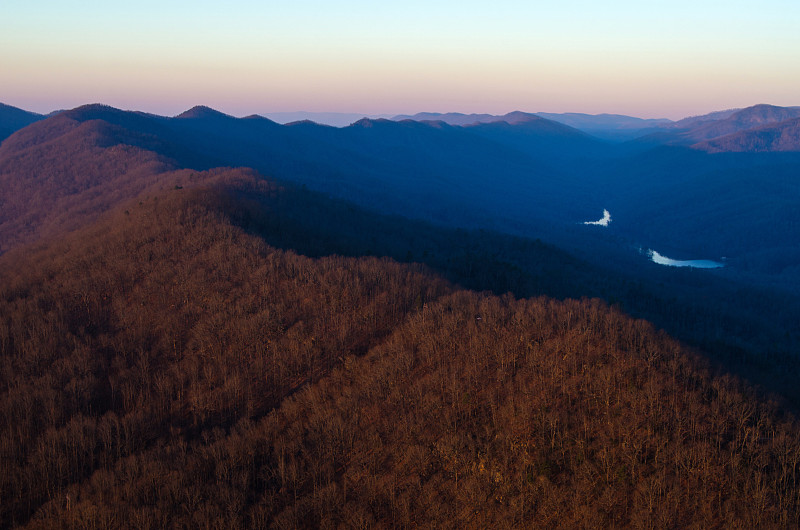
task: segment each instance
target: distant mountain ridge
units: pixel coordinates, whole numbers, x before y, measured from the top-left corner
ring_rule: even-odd
[[[40,114],[30,112],[11,106],[0,103],[0,142],[18,130],[23,128],[37,121],[45,118],[45,116]]]
[[[530,121],[538,118],[557,122],[578,129],[588,126],[597,128],[604,127],[629,127],[634,128],[638,125],[649,126],[655,123],[662,123],[669,122],[669,120],[647,120],[626,116],[605,114],[595,115],[572,113],[559,114],[538,112],[534,113],[519,111],[513,111],[503,115],[483,114],[444,113],[424,112],[411,115],[397,115],[391,119],[395,121],[409,120],[420,121],[442,121],[451,125],[466,126],[485,123],[502,122],[513,124],[523,121]]]
[[[572,155],[583,156],[587,149],[592,150],[599,142],[596,138],[576,127],[538,114],[519,111],[514,111],[503,115],[450,113],[446,114],[422,113],[410,117],[398,116],[392,119],[399,122],[414,121],[431,124],[438,123],[462,128],[490,140],[512,145],[519,150],[535,157],[555,155],[559,159]]]
[[[686,134],[687,138],[699,141],[709,140],[771,124],[775,124],[800,117],[800,109],[761,104],[736,111],[725,118],[704,123],[700,126],[691,128]]]
[[[727,109],[718,111],[714,111],[706,114],[686,117],[673,123],[673,127],[678,128],[688,128],[696,126],[702,123],[726,119],[738,111],[742,110],[742,108],[735,108],[731,109]]]
[[[391,119],[396,122],[406,122],[410,121],[426,123],[441,123],[456,127],[463,127],[469,130],[478,130],[486,126],[503,126],[499,124],[515,126],[522,125],[538,129],[542,132],[546,131],[555,133],[559,135],[571,135],[585,136],[578,129],[558,121],[547,118],[537,114],[520,111],[514,111],[503,115],[497,116],[486,114],[475,114],[467,115],[455,113],[446,114],[422,113],[410,117],[398,116]]]
[[[800,151],[800,117],[774,124],[770,123],[751,129],[734,133],[696,144],[695,148],[711,152],[775,152]]]
[[[422,112],[411,115],[370,115],[354,113],[318,112],[283,112],[249,115],[248,119],[262,119],[275,123],[294,124],[305,121],[342,128],[349,126],[363,119],[372,120],[439,122],[460,127],[499,122],[515,124],[543,119],[562,124],[605,140],[623,141],[641,138],[650,144],[675,143],[690,145],[707,141],[743,131],[800,117],[800,107],[781,107],[773,105],[760,104],[745,108],[729,109],[672,121],[667,119],[647,119],[617,114],[562,113],[513,111],[503,115],[480,113],[469,114],[454,112],[448,113]],[[74,112],[78,109],[56,111],[46,115],[34,113],[0,103],[0,142],[16,131],[36,121],[66,112]],[[179,114],[174,118],[187,119],[240,119],[206,106],[198,105]],[[103,105],[78,106],[86,111],[90,107],[95,107],[93,111],[102,114]],[[783,141],[780,150],[794,150],[791,142]],[[136,114],[161,118],[161,116],[140,112]],[[737,149],[747,149],[742,143]],[[704,144],[696,147],[704,148]]]
[[[442,121],[451,125],[470,125],[478,123],[485,123],[493,121],[501,121],[502,117],[497,115],[485,114],[442,113],[428,112],[422,112],[412,115],[396,115],[390,119],[397,121],[410,120],[419,121]]]
[[[420,121],[443,121],[452,125],[466,126],[504,121],[513,124],[518,122],[522,119],[529,119],[535,116],[568,126],[607,140],[628,140],[644,134],[659,127],[672,124],[672,120],[662,119],[647,119],[615,114],[601,114],[595,115],[580,113],[551,113],[543,112],[531,113],[515,111],[504,115],[481,114],[441,113],[424,112],[413,115],[398,115],[391,119],[398,120],[410,119]]]
[[[633,143],[652,146],[663,145],[681,145],[700,150],[716,152],[775,152],[800,151],[800,143],[793,140],[791,127],[780,133],[776,132],[771,134],[781,139],[774,141],[767,140],[765,131],[796,118],[800,117],[800,107],[783,107],[765,104],[758,104],[750,107],[713,112],[705,115],[689,117],[669,124],[662,125],[648,134],[636,139]],[[721,138],[762,129],[756,136],[743,134],[736,139],[722,141]],[[759,136],[761,140],[747,140]]]
[[[221,118],[232,118],[234,117],[203,105],[198,105],[174,117],[178,119],[198,119]]]
[[[308,121],[323,125],[327,125],[335,127],[345,127],[363,118],[376,119],[389,118],[393,115],[387,114],[348,113],[342,112],[319,112],[297,111],[295,112],[270,112],[264,113],[264,116],[278,123],[285,124]]]
[[[695,145],[699,149],[725,150],[726,142],[716,142],[713,147],[707,146],[704,142],[764,126],[774,125],[800,116],[800,107],[783,107],[765,104],[759,104],[750,107],[724,110],[674,121],[666,119],[647,119],[615,114],[551,113],[542,112],[532,113],[517,111],[502,115],[422,112],[414,115],[397,115],[392,120],[439,121],[458,126],[472,126],[491,123],[506,122],[512,124],[531,120],[535,117],[550,120],[584,132],[602,139],[620,141],[641,138],[646,145],[673,144]],[[759,153],[768,150],[792,151],[800,150],[800,146],[791,141],[791,133],[787,132],[778,144],[762,141],[757,148]],[[740,139],[736,144],[735,150],[747,151],[747,143]]]
[[[555,113],[537,112],[537,115],[580,129],[586,128],[591,129],[611,128],[626,129],[639,129],[673,123],[670,119],[663,118],[648,119],[616,114],[609,114],[605,113],[596,115],[581,113]]]

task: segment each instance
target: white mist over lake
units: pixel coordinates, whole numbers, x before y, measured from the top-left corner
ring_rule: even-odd
[[[608,226],[611,221],[611,217],[610,213],[607,209],[603,209],[603,218],[597,221],[593,221],[585,222],[582,224],[589,225]]]
[[[652,249],[649,249],[645,252],[640,246],[639,253],[645,254],[653,262],[660,265],[675,267],[687,267],[705,269],[723,268],[725,264],[717,261],[701,259],[683,260],[677,260],[667,257]],[[606,209],[604,209],[602,218],[596,221],[589,221],[581,223],[584,225],[591,225],[608,227],[611,221],[611,213]]]
[[[724,267],[723,263],[710,260],[675,260],[662,255],[655,250],[649,249],[647,254],[653,262],[661,265],[677,267],[688,267],[708,269],[713,268],[719,268]]]

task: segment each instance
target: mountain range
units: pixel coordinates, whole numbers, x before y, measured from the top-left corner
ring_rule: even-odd
[[[503,115],[478,114],[444,113],[420,113],[413,115],[399,115],[392,118],[397,121],[408,119],[419,121],[443,121],[452,125],[468,126],[481,123],[506,122],[513,124],[521,116],[528,116],[535,115],[586,132],[604,140],[621,141],[633,139],[654,131],[665,125],[672,124],[671,120],[663,119],[644,119],[628,116],[612,114],[603,114],[593,115],[581,113],[556,113],[540,112],[533,114],[516,111]]]
[[[303,121],[281,125],[259,116],[235,118],[205,107],[196,107],[174,118],[90,105],[59,113],[25,127],[0,145],[0,179],[4,187],[0,249],[37,231],[40,224],[55,226],[70,222],[71,210],[54,207],[53,201],[70,201],[85,191],[102,201],[105,195],[93,192],[95,184],[124,189],[112,180],[94,181],[76,168],[83,164],[100,167],[100,150],[113,145],[119,150],[140,148],[143,160],[112,171],[114,179],[130,177],[138,193],[146,184],[134,174],[162,165],[202,170],[220,166],[242,166],[383,212],[419,218],[457,227],[493,229],[528,237],[540,237],[588,257],[599,251],[576,226],[609,208],[615,220],[607,232],[619,238],[618,243],[600,243],[602,253],[615,246],[624,255],[629,245],[646,245],[683,256],[702,253],[711,258],[725,256],[736,273],[793,276],[794,172],[798,157],[792,120],[765,124],[799,113],[799,109],[759,106],[739,110],[716,120],[698,119],[694,128],[666,128],[655,146],[650,134],[640,141],[609,143],[569,126],[528,113],[514,112],[497,121],[460,126],[434,121],[363,119],[341,129]],[[69,162],[73,168],[49,167],[49,160],[59,161],[58,145],[71,139],[84,145]],[[40,186],[65,186],[60,175],[68,173],[73,182],[59,192],[42,193]],[[111,156],[107,167],[112,168],[118,159]],[[614,260],[625,264],[629,258],[616,256]]]
[[[702,142],[696,147],[712,152],[762,152],[795,151],[800,143],[800,118],[796,117],[777,123],[768,123],[760,126]]]
[[[294,112],[272,112],[264,113],[263,116],[282,124],[303,121],[312,121],[321,124],[339,127],[343,127],[353,123],[363,118],[376,119],[382,119],[389,118],[393,115],[387,114],[364,114],[352,113],[330,112],[317,112],[298,111]]]
[[[685,118],[674,122],[667,119],[646,119],[614,114],[551,113],[541,112],[535,114],[515,112],[504,115],[445,113],[419,113],[413,116],[405,115],[394,116],[393,120],[440,121],[453,125],[466,126],[484,123],[503,122],[515,124],[524,116],[536,116],[557,122],[609,141],[622,141],[651,136],[660,139],[657,143],[671,143],[678,142],[692,144],[701,149],[712,149],[716,152],[727,151],[719,147],[705,146],[704,142],[718,139],[731,134],[737,134],[773,126],[800,116],[800,107],[783,107],[761,104],[743,109],[734,109],[714,112],[704,115]],[[800,145],[788,134],[780,145],[766,144],[757,149],[747,135],[741,134],[738,141],[740,146],[730,151],[746,152],[750,150],[769,151],[792,151],[800,149]]]
[[[674,126],[681,138],[687,142],[698,142],[721,141],[727,136],[735,134],[739,135],[741,148],[736,151],[747,151],[756,149],[752,144],[753,140],[747,139],[747,131],[753,133],[758,129],[765,127],[773,127],[783,123],[800,117],[800,108],[779,107],[768,105],[758,105],[735,111],[728,115],[715,115],[715,119],[703,119],[702,117],[695,122],[678,122]],[[793,143],[781,149],[776,146],[775,150],[797,150],[797,144]],[[698,143],[696,147],[702,147],[704,143]],[[719,147],[715,147],[717,151],[723,151]],[[762,147],[758,150],[770,150]]]
[[[800,489],[796,480],[798,447],[800,279],[797,108],[758,105],[672,123],[615,116],[561,115],[573,125],[539,114],[516,112],[502,116],[429,114],[391,119],[362,118],[340,128],[300,120],[282,125],[258,115],[237,118],[200,105],[172,118],[90,104],[44,117],[2,106],[0,125],[13,132],[0,143],[0,467],[0,527],[115,527],[528,526],[533,520],[552,527],[791,527],[800,524]],[[715,259],[725,266],[710,270],[665,267],[648,260],[649,248],[676,259]],[[590,224],[607,210],[610,223]]]

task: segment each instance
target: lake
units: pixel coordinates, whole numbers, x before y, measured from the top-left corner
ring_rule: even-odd
[[[724,267],[723,263],[711,260],[675,260],[662,255],[654,250],[648,250],[647,253],[650,258],[653,262],[661,265],[677,267],[688,267],[709,269],[712,268],[719,268]]]

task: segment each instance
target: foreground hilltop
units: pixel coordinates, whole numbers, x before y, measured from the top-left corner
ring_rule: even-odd
[[[248,171],[218,171],[197,175],[195,183],[142,197],[111,211],[99,221],[33,253],[5,255],[0,276],[2,420],[2,519],[4,526],[23,524],[36,528],[82,524],[86,528],[223,525],[230,527],[345,525],[479,527],[543,523],[553,527],[797,525],[800,491],[793,479],[800,427],[735,379],[712,375],[697,355],[645,322],[629,318],[596,300],[517,299],[461,290],[424,268],[376,258],[306,257],[265,243],[271,231],[292,229],[291,217],[269,215],[269,204],[279,206],[284,190]]]

